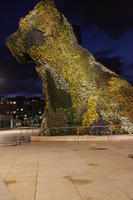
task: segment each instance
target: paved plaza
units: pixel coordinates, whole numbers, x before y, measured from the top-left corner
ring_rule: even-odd
[[[15,200],[133,200],[133,141],[128,141],[116,142],[89,142],[75,143],[55,142],[38,144],[25,144],[16,146],[0,147],[0,174],[5,183]]]

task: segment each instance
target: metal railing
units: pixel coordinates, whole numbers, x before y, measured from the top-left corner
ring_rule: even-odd
[[[82,126],[62,127],[54,127],[50,128],[50,130],[48,134],[44,134],[41,130],[41,128],[24,127],[13,129],[1,129],[0,132],[0,146],[13,146],[25,144],[30,142],[30,137],[33,136],[40,136],[38,135],[45,136],[81,136],[85,135],[92,136],[110,136],[117,135],[128,134],[133,136],[133,125],[119,124],[120,125],[113,124],[115,125],[102,125],[86,126]],[[123,128],[123,132],[122,130]]]
[[[35,137],[35,135],[39,135],[40,133],[40,128],[35,128],[29,127],[25,128],[21,127],[22,128],[10,129],[1,129],[0,132],[0,146],[2,147],[15,146],[27,143],[31,142],[30,141],[30,137],[34,135]]]
[[[49,134],[44,134],[44,135],[51,136],[74,135],[100,135],[98,136],[107,135],[117,135],[128,134],[132,135],[133,133],[133,125],[119,124],[113,124],[111,125],[101,125],[87,126],[83,126],[61,127],[52,127],[48,133]],[[43,135],[43,133],[40,132],[41,135]]]

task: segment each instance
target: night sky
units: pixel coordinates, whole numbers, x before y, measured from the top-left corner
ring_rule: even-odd
[[[79,25],[81,29],[82,37],[82,45],[90,51],[97,59],[99,61],[106,65],[107,67],[120,74],[132,84],[133,84],[133,0],[65,0],[55,0],[57,6],[68,19],[71,24]],[[31,96],[42,96],[41,84],[35,71],[35,66],[32,64],[25,64],[27,65],[18,64],[14,57],[10,53],[5,45],[5,41],[6,37],[15,32],[18,27],[19,19],[27,14],[29,10],[32,10],[38,1],[36,0],[24,0],[20,1],[16,0],[5,0],[0,2],[0,96],[14,96],[18,95]]]

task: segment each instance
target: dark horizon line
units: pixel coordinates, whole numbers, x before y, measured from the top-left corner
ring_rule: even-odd
[[[10,96],[6,95],[2,95],[1,94],[0,99],[4,98],[9,99],[13,99],[20,98],[29,99],[36,98],[45,99],[44,96],[40,95],[42,96],[37,95],[29,96],[20,95],[12,96],[14,95]]]

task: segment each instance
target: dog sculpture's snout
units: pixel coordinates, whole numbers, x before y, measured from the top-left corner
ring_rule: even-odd
[[[8,47],[12,53],[19,63],[26,63],[33,62],[33,61],[27,52],[25,48],[24,40],[25,42],[25,40],[23,36],[21,38],[21,35],[19,31],[17,31],[17,32],[13,34],[7,38],[6,43]]]

